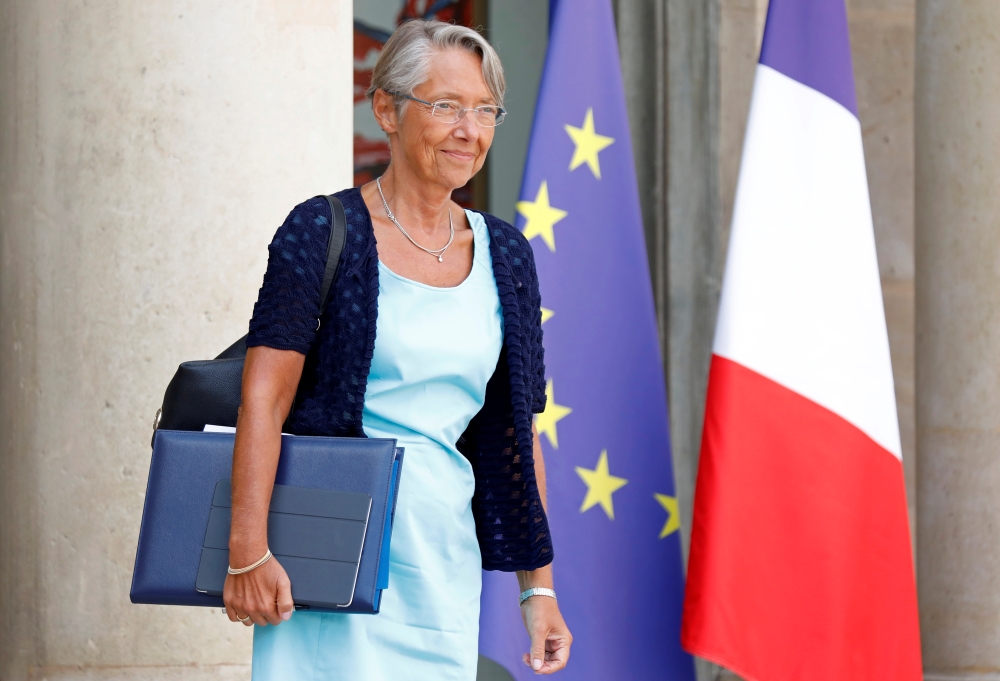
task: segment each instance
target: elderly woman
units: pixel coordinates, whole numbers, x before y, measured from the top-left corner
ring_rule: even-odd
[[[482,168],[497,125],[503,120],[504,75],[497,54],[475,30],[436,22],[412,21],[401,26],[387,42],[375,67],[369,95],[377,122],[388,135],[392,161],[379,181],[338,193],[347,215],[347,237],[331,301],[316,330],[317,303],[331,221],[330,207],[322,197],[297,205],[277,233],[251,323],[234,457],[230,560],[233,567],[251,566],[267,553],[267,511],[278,460],[282,425],[299,434],[396,438],[406,451],[390,550],[390,582],[377,616],[294,612],[289,579],[276,558],[226,581],[224,597],[230,619],[255,625],[253,679],[472,680],[476,677],[481,569],[516,571],[523,597],[521,612],[532,643],[523,661],[538,673],[551,673],[565,667],[572,638],[557,607],[551,573],[552,548],[545,513],[545,477],[541,448],[530,417],[545,407],[538,285],[530,246],[517,230],[493,216],[460,208],[450,196]],[[297,391],[296,409],[285,424]]]

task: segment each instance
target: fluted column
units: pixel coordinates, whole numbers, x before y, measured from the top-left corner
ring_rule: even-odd
[[[0,679],[11,681],[26,679],[248,679],[250,631],[227,623],[218,610],[130,605],[128,594],[149,461],[152,418],[168,381],[181,360],[212,357],[245,332],[273,233],[293,205],[311,196],[348,186],[351,181],[352,6],[350,0],[313,0],[180,2],[173,0],[0,0]]]
[[[1000,113],[1000,4],[994,0],[918,0],[916,51],[916,375],[918,454],[918,577],[925,666],[928,679],[996,679],[1000,669]]]

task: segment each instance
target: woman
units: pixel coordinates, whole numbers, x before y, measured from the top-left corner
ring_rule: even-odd
[[[234,457],[230,559],[232,568],[252,566],[267,554],[266,517],[280,449],[280,433],[298,389],[296,408],[285,427],[300,434],[392,437],[406,450],[390,551],[390,581],[377,616],[293,612],[289,580],[276,558],[226,580],[224,598],[231,621],[255,624],[253,674],[255,679],[457,679],[472,681],[476,675],[481,568],[516,571],[523,595],[522,615],[532,643],[523,661],[541,674],[564,668],[572,640],[552,592],[552,548],[544,511],[545,465],[530,415],[545,407],[538,286],[530,247],[519,232],[492,216],[461,209],[450,196],[481,169],[503,111],[504,78],[497,54],[479,34],[465,27],[415,20],[400,27],[380,52],[369,93],[376,119],[389,138],[392,162],[379,181],[339,193],[347,218],[347,237],[331,302],[316,331],[317,302],[332,215],[323,197],[295,207],[271,244],[268,268],[251,323]]]

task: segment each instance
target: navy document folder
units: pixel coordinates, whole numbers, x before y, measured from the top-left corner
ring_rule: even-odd
[[[284,435],[269,516],[268,545],[289,576],[297,609],[377,614],[382,590],[388,587],[388,562],[391,528],[404,451],[391,439],[304,437]],[[219,606],[227,569],[231,490],[229,485],[234,437],[232,433],[156,430],[131,591],[132,602],[175,605]]]
[[[274,485],[268,519],[268,545],[273,554],[281,563],[294,587],[294,600],[300,605],[343,608],[351,605],[371,508],[371,496],[367,494]],[[220,480],[217,484],[202,551],[196,585],[197,591],[214,595],[222,595],[229,563],[228,548],[231,517],[231,486],[229,480]]]

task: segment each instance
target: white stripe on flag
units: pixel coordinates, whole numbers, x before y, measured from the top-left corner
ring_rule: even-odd
[[[901,449],[888,341],[885,323],[859,121],[853,114],[832,99],[764,65],[758,65],[734,211],[714,352],[756,371],[842,416],[900,459]]]

